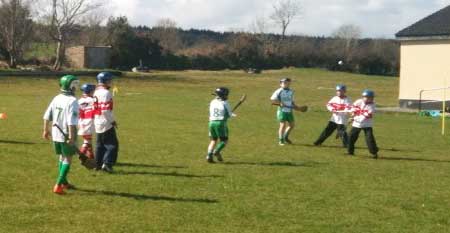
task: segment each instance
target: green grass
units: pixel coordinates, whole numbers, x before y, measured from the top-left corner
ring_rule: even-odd
[[[318,87],[333,88],[337,82],[349,85],[351,97],[356,98],[364,88],[371,87],[378,93],[377,102],[383,106],[397,106],[398,80],[394,78],[365,76],[330,72],[312,69],[291,69],[270,72],[255,76],[237,72],[159,72],[144,76],[131,75],[116,82],[121,92],[115,97],[121,147],[119,160],[122,165],[116,167],[116,174],[111,175],[87,171],[77,164],[73,167],[69,179],[80,189],[59,197],[50,192],[56,177],[56,160],[49,143],[40,139],[43,112],[58,88],[56,79],[0,78],[1,112],[8,112],[9,120],[0,121],[0,232],[285,232],[447,232],[450,227],[450,136],[441,137],[439,119],[419,118],[411,114],[376,114],[375,131],[382,159],[375,161],[371,159],[362,139],[358,143],[357,156],[353,158],[345,156],[337,141],[330,139],[323,148],[310,147],[328,121],[329,115],[324,109],[324,105],[334,92]],[[207,144],[207,111],[211,91],[218,86],[231,87],[231,102],[235,103],[242,93],[248,93],[249,99],[238,112],[239,117],[230,121],[231,141],[224,153],[226,164],[208,165],[204,160]],[[282,76],[294,77],[297,102],[311,106],[311,111],[305,114],[297,114],[297,127],[292,136],[297,145],[281,147],[277,146],[275,112],[268,100]],[[83,82],[94,80],[83,77]]]
[[[24,55],[25,60],[26,59],[36,58],[43,59],[49,59],[54,56],[55,56],[56,46],[55,44],[51,43],[33,43]]]

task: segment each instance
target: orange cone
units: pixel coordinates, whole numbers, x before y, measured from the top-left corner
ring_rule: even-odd
[[[0,113],[0,119],[2,120],[6,120],[7,118],[7,114],[5,113]]]

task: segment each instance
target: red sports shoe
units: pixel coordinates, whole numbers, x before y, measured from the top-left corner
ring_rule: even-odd
[[[53,193],[61,195],[65,194],[64,190],[63,185],[60,185],[56,184],[53,189]]]

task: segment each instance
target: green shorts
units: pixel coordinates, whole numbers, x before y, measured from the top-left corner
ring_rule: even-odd
[[[72,156],[76,154],[76,151],[74,147],[72,146],[70,146],[66,143],[58,142],[54,142],[54,146],[55,152],[57,155],[62,155],[67,157],[68,156]]]
[[[294,122],[294,116],[293,112],[288,112],[278,111],[277,114],[277,118],[279,122],[287,122],[291,123]]]
[[[229,133],[227,123],[226,121],[210,121],[209,124],[209,135],[211,139],[216,140],[220,139],[220,140],[224,141],[228,140],[228,135]]]

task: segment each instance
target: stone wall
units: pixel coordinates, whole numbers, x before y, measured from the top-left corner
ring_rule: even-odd
[[[83,46],[78,46],[76,47],[71,47],[66,49],[66,64],[72,68],[79,69],[85,68],[85,47]]]

